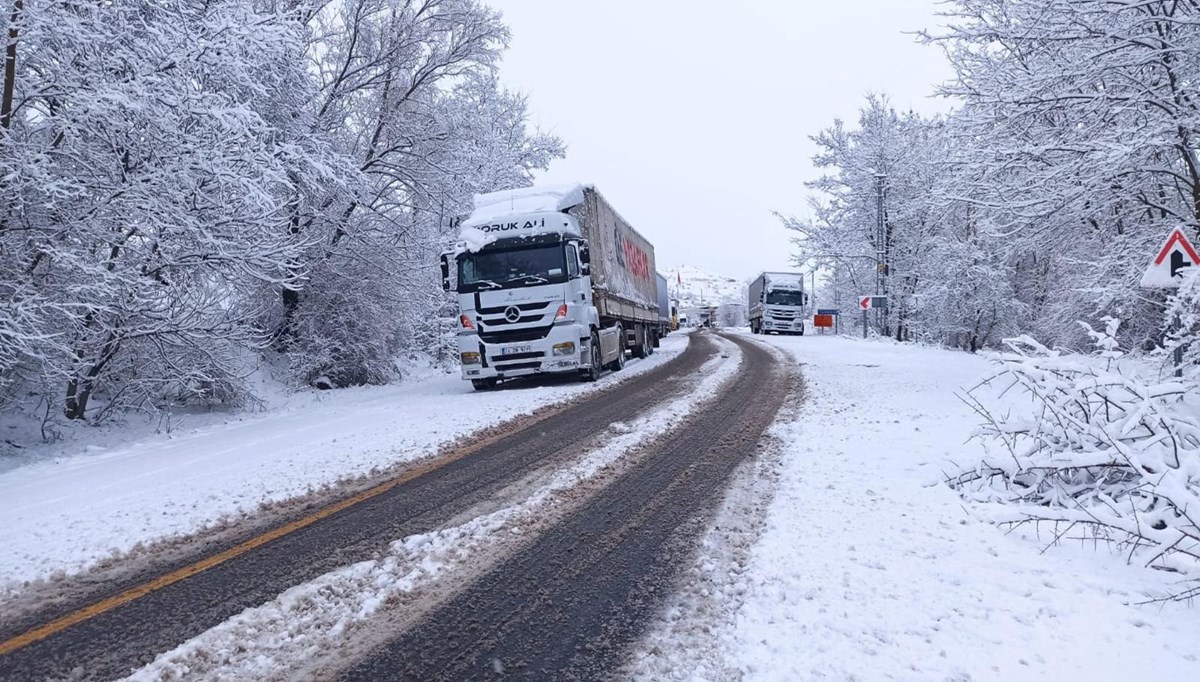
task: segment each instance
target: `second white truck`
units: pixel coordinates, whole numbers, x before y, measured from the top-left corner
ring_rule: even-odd
[[[460,240],[454,252],[442,255],[443,289],[452,289],[451,268],[460,311],[458,342],[463,376],[479,390],[492,388],[505,379],[544,373],[573,373],[588,381],[596,381],[604,369],[621,370],[627,349],[637,358],[653,353],[661,320],[654,251],[650,243],[632,228],[592,186],[571,185],[517,189],[475,196],[474,212],[461,224]]]
[[[806,321],[808,317],[808,296],[804,290],[804,276],[799,273],[764,272],[752,281],[748,289],[749,298],[748,303],[749,324],[753,333],[804,334]]]

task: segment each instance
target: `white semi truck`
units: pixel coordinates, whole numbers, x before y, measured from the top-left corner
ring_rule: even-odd
[[[452,270],[460,311],[458,337],[462,374],[478,390],[493,388],[504,379],[546,373],[575,373],[588,382],[597,380],[604,369],[621,370],[627,348],[636,357],[649,356],[656,344],[660,318],[654,249],[591,185],[526,188],[476,195],[472,214],[461,223],[460,240],[454,251],[442,255],[443,288],[450,291]]]
[[[763,272],[751,282],[748,289],[748,315],[752,333],[792,333],[804,335],[807,316],[808,296],[804,290],[804,276],[799,273],[785,273]]]

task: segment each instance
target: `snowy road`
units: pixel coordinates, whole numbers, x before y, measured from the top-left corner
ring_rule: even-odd
[[[954,393],[987,370],[986,358],[931,348],[833,337],[788,338],[698,334],[684,351],[536,419],[520,418],[477,443],[403,471],[391,486],[333,509],[212,565],[169,564],[170,581],[144,567],[129,581],[106,585],[101,597],[136,588],[117,603],[94,605],[95,599],[48,599],[34,617],[5,613],[0,623],[0,678],[196,680],[579,678],[658,680],[1100,680],[1200,678],[1195,609],[1137,606],[1176,583],[1172,577],[1129,565],[1098,547],[1046,546],[1045,538],[1008,534],[978,518],[941,479],[951,462],[977,456],[968,438],[978,417]],[[38,634],[36,626],[67,617]]]
[[[635,466],[524,549],[440,606],[417,626],[354,664],[342,679],[365,681],[387,679],[424,680],[486,679],[502,672],[515,679],[610,679],[623,660],[628,647],[669,594],[677,569],[694,550],[695,542],[706,526],[705,517],[718,503],[734,469],[757,450],[761,436],[788,395],[793,383],[771,353],[753,343],[738,339],[744,365],[716,400],[692,416],[685,428],[650,443]]]
[[[454,659],[446,635],[466,627],[462,619],[487,618],[493,623],[491,646],[507,645],[503,632],[525,643],[522,654],[538,655],[547,669],[579,666],[574,654],[580,641],[594,642],[599,653],[587,663],[609,668],[620,661],[615,656],[663,594],[667,566],[701,529],[695,519],[720,499],[721,488],[733,467],[750,452],[787,392],[787,381],[770,354],[751,345],[701,336],[676,360],[578,402],[528,428],[447,455],[409,471],[384,488],[317,517],[196,563],[174,566],[110,589],[106,601],[49,603],[41,613],[2,623],[0,678],[37,679],[71,674],[84,679],[109,679],[150,663],[139,678],[289,676],[306,672],[321,677],[348,665],[359,678],[374,677],[382,660],[389,670],[404,637],[419,637],[429,656],[402,662],[405,669],[432,672],[445,665],[492,670],[492,658]],[[273,605],[292,614],[288,627],[301,629],[292,642],[314,643],[368,614],[391,619],[387,629],[358,624],[359,632],[376,632],[375,652],[335,646],[331,662],[328,650],[288,650],[288,661],[251,647],[255,612],[270,612]],[[349,586],[358,594],[379,595],[356,605],[354,613],[324,624],[315,605]],[[598,590],[567,554],[604,569],[605,587]],[[214,650],[196,646],[207,637],[216,642],[234,632],[232,646]],[[415,584],[419,599],[379,587]],[[267,637],[276,652],[289,637],[285,631]],[[321,634],[299,625],[313,620],[329,627]],[[438,616],[414,620],[412,616],[436,608]],[[394,627],[402,639],[391,642],[384,636]],[[622,636],[611,638],[613,625],[622,623]],[[263,669],[237,669],[249,660]],[[448,572],[451,577],[440,581],[426,578]],[[542,606],[514,610],[516,602]],[[520,535],[508,545],[494,539]],[[436,552],[451,536],[450,551]],[[473,545],[481,553],[463,560]],[[531,504],[553,498],[557,504]]]

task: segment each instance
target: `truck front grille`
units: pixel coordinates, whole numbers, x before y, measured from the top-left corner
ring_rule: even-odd
[[[520,303],[516,304],[516,307],[523,312],[538,311],[543,310],[551,304],[551,300],[546,302]],[[478,313],[482,315],[502,315],[510,305],[505,305],[498,307],[481,307],[477,309]]]
[[[492,358],[493,362],[497,364],[520,360],[539,359],[543,357],[544,353],[536,351],[531,352],[499,355],[493,355]]]
[[[541,366],[541,361],[534,361],[530,362],[524,362],[500,364],[496,364],[495,368],[497,372],[501,372],[514,370],[531,369],[539,369]]]
[[[510,322],[504,317],[485,319],[481,319],[481,323],[493,326],[502,326],[512,324],[526,324],[541,321],[544,316],[540,315],[524,316],[520,317],[515,322]]]
[[[524,342],[539,340],[546,337],[552,329],[552,325],[550,326],[510,330],[490,331],[479,330],[479,336],[482,341],[489,344]]]

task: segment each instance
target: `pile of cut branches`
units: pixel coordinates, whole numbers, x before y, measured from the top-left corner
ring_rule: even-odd
[[[1027,336],[1006,341],[1009,351],[998,355],[996,372],[963,396],[985,420],[977,435],[985,444],[987,455],[980,461],[953,474],[947,481],[967,499],[980,504],[993,521],[1011,527],[1031,524],[1051,532],[1054,542],[1070,539],[1107,543],[1132,562],[1193,577],[1200,575],[1200,426],[1195,416],[1200,400],[1195,382],[1151,379],[1148,371],[1124,360],[1115,338],[1119,322],[1106,317],[1104,330],[1087,329],[1097,348],[1091,356],[1049,349]],[[1007,394],[1017,390],[1032,401],[1032,409],[1002,409],[990,390],[1000,383]],[[1200,585],[1166,598],[1180,601],[1200,595]]]

